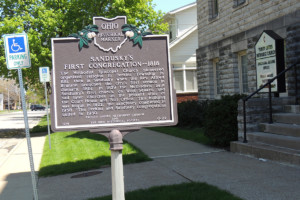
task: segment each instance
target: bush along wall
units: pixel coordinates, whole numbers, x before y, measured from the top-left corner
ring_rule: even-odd
[[[208,103],[207,101],[200,102],[196,101],[188,101],[180,103],[179,103],[177,107],[178,107],[178,122],[177,126],[182,127],[203,127],[204,121],[204,113]]]
[[[237,118],[238,110],[237,112],[238,104],[238,100],[242,98],[242,95],[227,95],[222,97],[220,100],[214,100],[210,102],[205,110],[204,117],[204,134],[211,140],[212,144],[217,146],[224,147],[229,146],[231,141],[236,141],[238,138],[238,125]]]

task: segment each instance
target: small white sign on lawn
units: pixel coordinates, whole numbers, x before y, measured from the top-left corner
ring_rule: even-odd
[[[49,67],[40,67],[39,70],[40,82],[49,82],[50,80],[50,76]]]

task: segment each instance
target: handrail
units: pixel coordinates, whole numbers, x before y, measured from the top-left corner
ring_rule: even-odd
[[[243,99],[243,113],[244,131],[244,138],[243,143],[247,143],[246,124],[246,101],[263,89],[268,85],[270,85],[273,81],[277,79],[288,71],[294,67],[295,71],[295,95],[297,99],[298,94],[297,94],[298,89],[297,80],[297,73],[296,66],[300,64],[300,62],[296,62],[298,63],[295,63],[281,72],[276,76],[271,79],[266,83],[254,92],[248,96],[244,98]],[[272,99],[271,91],[271,87],[269,86],[269,107],[269,123],[273,123],[272,116],[272,102],[271,97]]]

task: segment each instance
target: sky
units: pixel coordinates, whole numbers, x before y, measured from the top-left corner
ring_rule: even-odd
[[[157,4],[156,5],[155,9],[156,11],[161,10],[161,11],[166,13],[170,11],[186,5],[197,1],[195,0],[152,0],[153,4]]]

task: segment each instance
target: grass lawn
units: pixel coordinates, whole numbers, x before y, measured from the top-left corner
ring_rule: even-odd
[[[40,165],[39,176],[51,176],[82,171],[93,169],[97,169],[103,166],[110,165],[110,156],[109,143],[107,138],[101,135],[93,133],[86,131],[80,131],[76,132],[58,132],[51,134],[51,149],[49,149],[48,140],[48,135],[44,145],[44,149],[42,159]],[[151,159],[138,149],[132,145],[124,141],[123,148],[123,164],[142,162],[146,161],[150,161]]]
[[[218,189],[217,187],[209,185],[205,183],[198,183],[195,182],[191,183],[185,183],[176,185],[164,186],[158,186],[143,190],[138,190],[125,193],[125,200],[196,200],[200,199],[207,200],[243,200],[237,197],[226,191]],[[94,198],[89,200],[111,200],[113,196],[106,196],[104,197]]]
[[[30,133],[48,132],[48,126],[47,119],[47,115],[46,115],[42,117],[39,123],[30,130]],[[50,114],[49,117],[49,122],[51,126]]]
[[[200,143],[205,145],[209,145],[210,144],[210,140],[204,135],[203,129],[199,128],[181,128],[173,126],[174,127],[153,127],[148,129],[163,133],[189,140]]]

